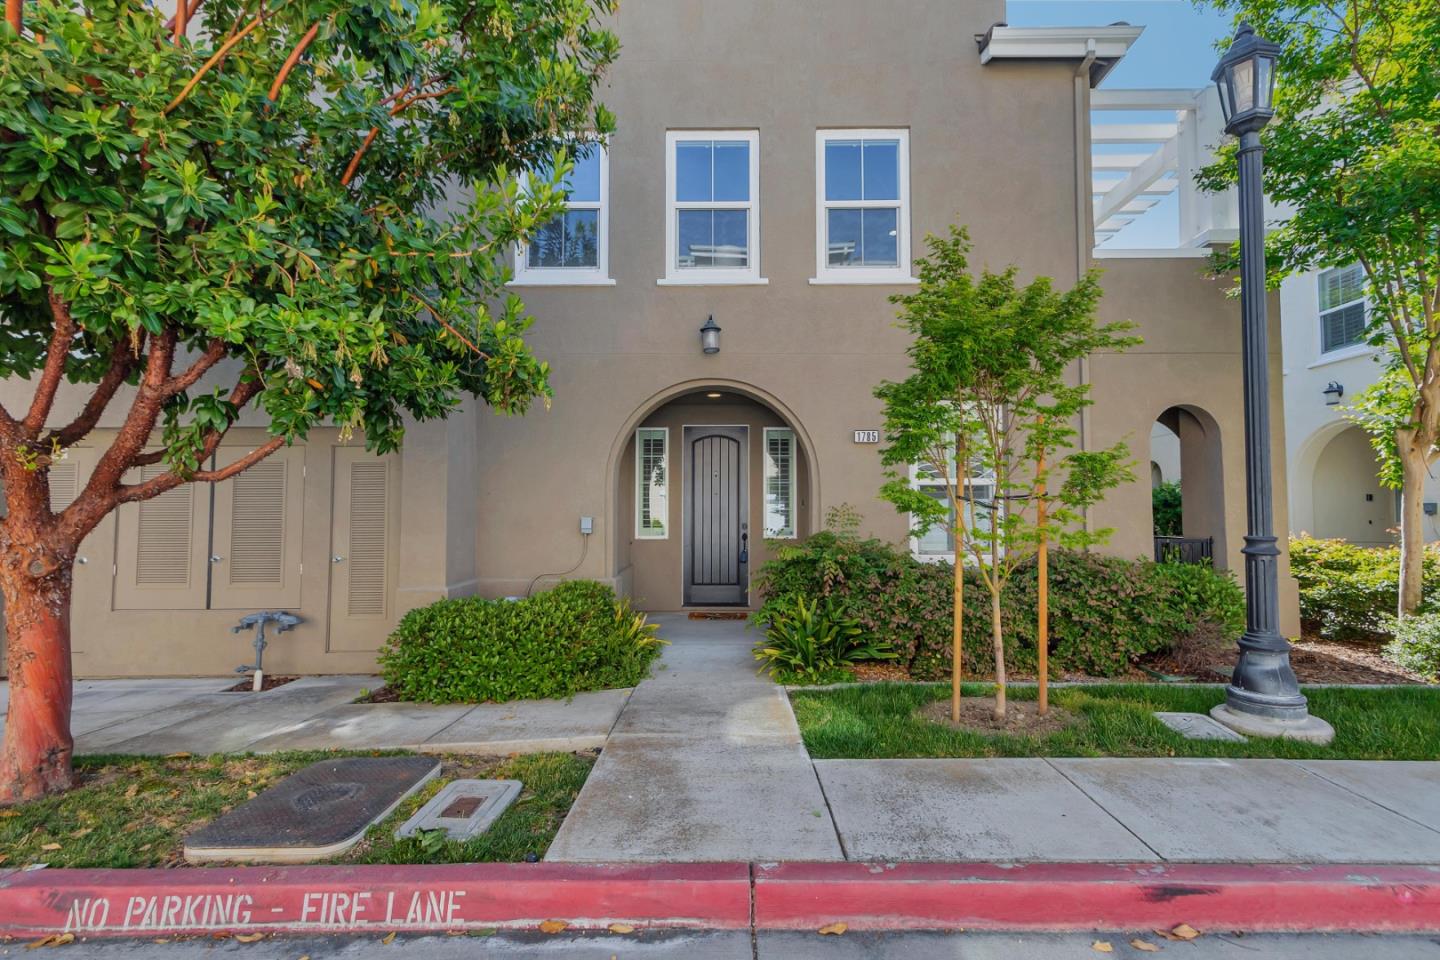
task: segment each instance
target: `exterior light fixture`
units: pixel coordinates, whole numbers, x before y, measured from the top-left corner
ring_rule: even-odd
[[[700,329],[700,339],[703,352],[708,356],[720,352],[720,336],[723,329],[716,324],[712,314]]]
[[[1247,626],[1238,641],[1239,654],[1223,703],[1210,711],[1215,720],[1247,736],[1290,738],[1323,744],[1331,741],[1335,733],[1329,723],[1311,715],[1290,662],[1290,644],[1279,628],[1278,562],[1282,554],[1273,530],[1273,509],[1264,215],[1263,154],[1259,132],[1273,115],[1274,68],[1279,46],[1259,39],[1249,25],[1241,23],[1230,48],[1212,74],[1220,90],[1228,133],[1239,136],[1238,166],[1242,363],[1247,523],[1243,550]]]
[[[1227,133],[1238,136],[1259,131],[1274,115],[1275,64],[1281,46],[1258,38],[1249,23],[1241,23],[1230,47],[1213,72],[1211,79],[1217,84]]]
[[[1326,403],[1329,406],[1337,405],[1344,394],[1344,386],[1337,381],[1330,381],[1326,387],[1322,392],[1327,398]]]
[[[722,393],[718,392],[708,392],[706,395],[707,398],[714,399],[719,399],[722,397]]]

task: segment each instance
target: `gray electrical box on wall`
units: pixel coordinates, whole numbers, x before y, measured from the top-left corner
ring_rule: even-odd
[[[593,534],[593,517],[589,516],[582,516],[580,519],[580,533],[587,536]]]

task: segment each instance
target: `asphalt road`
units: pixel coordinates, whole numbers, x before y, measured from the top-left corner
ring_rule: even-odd
[[[568,936],[520,935],[398,937],[388,945],[376,937],[270,938],[254,943],[192,939],[159,943],[147,940],[95,940],[66,945],[55,953],[27,950],[24,943],[0,944],[0,957],[47,956],[110,960],[385,960],[408,957],[436,960],[468,960],[493,957],[505,960],[833,960],[1091,960],[1101,957],[1126,958],[1176,957],[1193,960],[1440,960],[1440,936],[1206,935],[1188,943],[1166,942],[1150,933],[1068,934],[993,934],[971,933],[847,934],[823,937],[808,933],[769,933],[754,939],[744,931],[724,933],[672,932],[622,936]],[[1131,939],[1140,936],[1160,947],[1159,952],[1143,952],[1128,945]],[[1096,949],[1097,942],[1111,945],[1111,953]]]

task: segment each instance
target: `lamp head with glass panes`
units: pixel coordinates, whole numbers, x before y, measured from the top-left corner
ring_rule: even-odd
[[[1260,130],[1274,115],[1275,64],[1281,46],[1259,38],[1249,23],[1241,23],[1230,47],[1213,72],[1212,79],[1218,87],[1227,133],[1236,136]]]

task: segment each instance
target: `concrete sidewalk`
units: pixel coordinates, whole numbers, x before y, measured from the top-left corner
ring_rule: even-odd
[[[322,676],[302,678],[263,693],[225,692],[238,678],[85,680],[76,682],[72,726],[78,755],[107,753],[149,755],[340,749],[393,749],[496,755],[518,752],[573,751],[602,747],[631,691],[624,689],[581,694],[570,700],[522,701],[500,704],[442,706],[404,703],[354,704],[365,690],[380,687],[381,679],[373,676]],[[4,727],[3,711],[8,702],[8,684],[0,684],[0,733]]]
[[[784,690],[758,674],[750,650],[753,640],[740,622],[691,620],[680,616],[656,616],[661,636],[670,642],[652,676],[635,688],[586,784],[546,856],[553,861],[838,860],[843,856],[833,822]]]

